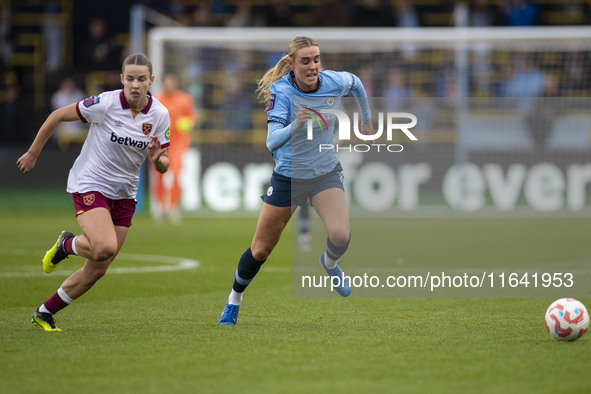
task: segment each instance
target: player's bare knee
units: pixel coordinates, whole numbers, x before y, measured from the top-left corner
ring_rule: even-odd
[[[350,234],[349,231],[342,231],[338,230],[340,231],[335,231],[330,234],[329,237],[331,242],[336,246],[344,246],[348,243],[350,238]]]
[[[100,262],[105,261],[110,259],[115,255],[116,251],[115,249],[103,249],[99,251],[97,251],[95,260]]]
[[[258,261],[262,261],[266,259],[270,254],[272,250],[268,248],[264,247],[251,247],[251,251],[253,258],[257,260]]]
[[[112,245],[107,243],[108,244],[99,245],[95,248],[94,252],[94,256],[93,260],[100,262],[108,260],[115,256],[116,252],[117,254],[117,249],[116,245]]]

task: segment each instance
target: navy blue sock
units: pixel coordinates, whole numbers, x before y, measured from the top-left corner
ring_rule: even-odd
[[[237,292],[243,292],[248,285],[256,275],[262,265],[266,260],[260,261],[257,260],[253,257],[250,246],[240,258],[233,285],[233,289]]]
[[[330,238],[327,237],[327,247],[326,251],[327,255],[331,260],[338,261],[338,259],[344,255],[348,248],[350,242],[351,236],[350,234],[349,239],[345,245],[343,246],[336,246],[331,242]]]

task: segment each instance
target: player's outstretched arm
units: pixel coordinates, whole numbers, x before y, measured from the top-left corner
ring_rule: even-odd
[[[33,142],[27,152],[20,157],[17,161],[17,166],[22,172],[26,174],[34,168],[36,161],[44,146],[60,123],[64,121],[70,121],[79,120],[76,110],[76,102],[67,106],[59,108],[50,114],[39,130]]]

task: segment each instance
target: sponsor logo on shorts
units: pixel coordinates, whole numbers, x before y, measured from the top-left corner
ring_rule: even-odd
[[[95,200],[95,195],[93,194],[89,194],[84,196],[83,197],[83,201],[85,205],[89,206],[93,204]]]
[[[266,196],[271,196],[273,192],[273,188],[272,186],[268,186],[270,187],[268,188],[266,194],[268,195]]]
[[[147,123],[143,123],[142,126],[142,131],[144,135],[149,135],[151,133],[152,129],[152,124]]]

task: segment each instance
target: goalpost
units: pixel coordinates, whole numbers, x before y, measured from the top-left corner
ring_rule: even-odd
[[[591,65],[591,27],[376,29],[307,28],[208,28],[158,27],[149,32],[149,52],[156,74],[153,90],[159,91],[159,77],[163,71],[176,71],[181,77],[183,88],[193,96],[199,111],[199,121],[192,135],[194,149],[188,154],[184,177],[183,208],[189,212],[256,212],[273,166],[270,153],[265,148],[266,128],[265,105],[257,102],[254,94],[257,79],[285,53],[290,38],[303,35],[313,37],[320,45],[323,68],[350,71],[360,77],[377,110],[391,108],[416,115],[418,143],[399,142],[405,147],[403,152],[388,155],[344,151],[341,155],[352,212],[357,210],[379,214],[428,214],[439,212],[532,213],[589,214],[591,210],[591,110],[591,77],[587,71]]]

